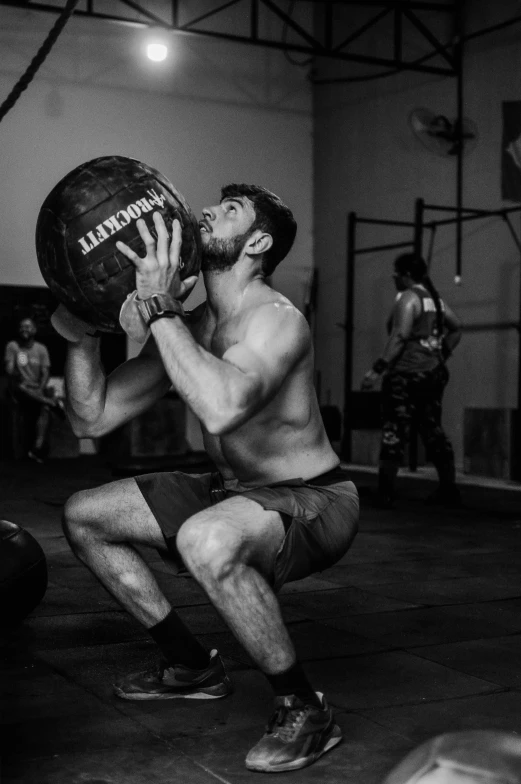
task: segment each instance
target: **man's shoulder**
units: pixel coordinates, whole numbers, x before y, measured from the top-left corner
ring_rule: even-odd
[[[252,291],[249,297],[246,301],[246,308],[253,310],[260,310],[265,309],[265,312],[269,312],[269,310],[291,311],[300,312],[293,302],[287,297],[279,291],[265,284],[264,285]]]
[[[312,342],[309,325],[301,311],[288,299],[282,295],[278,295],[273,298],[257,302],[252,306],[245,320],[245,337],[247,342],[262,346],[267,342],[282,355],[296,354],[302,355],[310,350]]]
[[[245,317],[256,322],[266,322],[266,324],[286,325],[288,328],[291,325],[298,330],[307,329],[307,322],[301,311],[286,297],[278,292],[274,291],[272,296],[260,297],[252,302],[245,313]]]

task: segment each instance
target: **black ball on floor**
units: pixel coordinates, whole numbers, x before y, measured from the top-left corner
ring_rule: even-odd
[[[0,628],[17,625],[39,604],[45,593],[47,586],[47,566],[44,552],[41,546],[31,534],[17,524],[4,520],[0,520]]]
[[[145,248],[135,224],[139,218],[144,219],[152,235],[157,237],[152,215],[155,210],[162,214],[169,232],[175,218],[180,221],[182,232],[181,261],[181,279],[198,274],[200,268],[201,242],[198,221],[184,198],[169,180],[155,169],[137,160],[121,156],[104,156],[87,162],[77,167],[56,184],[41,207],[36,226],[36,253],[42,276],[55,297],[74,314],[101,331],[122,333],[119,318],[120,309],[128,294],[135,290],[135,267],[116,247],[116,241],[123,241],[140,256],[145,256]]]

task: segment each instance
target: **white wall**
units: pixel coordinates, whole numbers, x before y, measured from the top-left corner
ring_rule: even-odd
[[[0,284],[39,285],[43,283],[35,258],[34,231],[40,205],[57,181],[77,165],[98,156],[116,154],[137,158],[163,171],[186,198],[198,216],[205,205],[215,203],[222,185],[235,181],[262,184],[280,195],[293,210],[300,227],[295,248],[275,276],[275,284],[301,307],[305,281],[312,262],[312,126],[310,86],[301,71],[288,63],[280,52],[194,37],[170,36],[177,53],[169,62],[151,67],[142,56],[143,32],[132,27],[73,17],[38,74],[0,125],[0,155],[3,186],[0,193],[0,234],[2,241]],[[56,19],[55,15],[0,7],[0,97],[4,99],[32,59]],[[198,283],[193,302],[204,295]]]
[[[456,80],[447,77],[412,74],[401,74],[375,81],[315,86],[315,197],[316,257],[321,279],[317,328],[318,360],[324,392],[331,391],[332,402],[343,408],[343,371],[344,333],[338,325],[344,321],[347,212],[356,211],[360,216],[398,220],[413,220],[414,199],[421,196],[429,203],[456,205],[456,159],[440,157],[424,148],[411,131],[407,118],[412,108],[425,107],[454,118],[456,111]],[[464,161],[464,205],[492,210],[511,205],[501,200],[500,162],[502,127],[501,102],[521,99],[521,90],[518,77],[521,58],[521,25],[480,39],[468,45],[465,66],[465,114],[478,124],[480,142]],[[455,229],[439,227],[434,247],[432,277],[440,292],[466,324],[519,320],[519,254],[502,220],[492,218],[464,225],[463,285],[455,287]],[[452,378],[446,395],[444,422],[455,446],[459,464],[463,455],[463,412],[465,407],[515,407],[516,401],[518,338],[515,331],[465,333],[460,349],[450,363]],[[395,294],[390,276],[395,250],[358,257],[355,295],[354,388],[358,386],[364,372],[380,354],[385,340],[385,322]],[[475,30],[513,15],[515,3],[505,2],[491,4],[467,3],[472,15],[466,22],[467,30]],[[359,231],[360,246],[400,241],[410,236],[402,230],[367,227]],[[354,71],[322,63],[318,73],[324,78]],[[372,50],[382,52],[384,44],[374,32]],[[371,73],[371,66],[356,66],[355,73]],[[520,220],[514,216],[514,226],[519,230]]]

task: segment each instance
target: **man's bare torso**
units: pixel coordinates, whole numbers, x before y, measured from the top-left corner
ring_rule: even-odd
[[[219,436],[212,435],[203,429],[205,448],[223,476],[228,487],[250,487],[297,477],[306,479],[324,473],[337,465],[339,461],[326,436],[313,383],[313,346],[308,332],[308,344],[304,353],[287,376],[273,398],[246,422],[228,434]],[[221,358],[230,347],[242,341],[252,317],[261,306],[272,304],[287,308],[293,308],[290,302],[279,293],[265,285],[256,289],[255,296],[248,299],[228,317],[217,320],[205,303],[192,312],[191,331],[198,343],[217,358]]]

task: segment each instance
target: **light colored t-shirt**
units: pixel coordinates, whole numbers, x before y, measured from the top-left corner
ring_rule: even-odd
[[[13,362],[19,378],[20,382],[31,388],[36,388],[40,387],[42,377],[45,370],[49,369],[50,365],[50,359],[47,347],[36,341],[33,344],[30,348],[25,347],[21,347],[17,341],[13,340],[8,343],[5,350],[5,360],[6,364]]]

